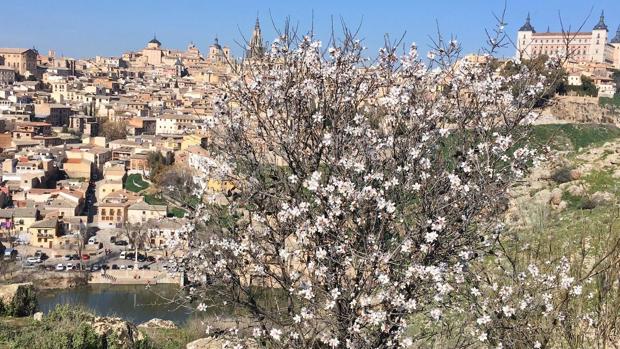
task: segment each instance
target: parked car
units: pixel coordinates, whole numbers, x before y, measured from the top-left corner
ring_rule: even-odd
[[[71,263],[67,263],[66,265],[66,269],[67,271],[74,270],[74,265]]]
[[[156,262],[156,258],[153,256],[148,256],[146,259],[146,261],[151,262]]]
[[[139,262],[145,262],[147,260],[146,256],[139,254],[137,259],[138,259]]]
[[[116,238],[115,236],[111,236],[110,239],[110,243],[114,243],[116,242]]]
[[[36,257],[40,259],[42,261],[47,259],[48,257],[47,255],[40,250],[37,250],[34,255],[34,257]]]
[[[127,270],[133,270],[134,268],[134,266],[130,264],[131,265],[127,265]]]
[[[18,252],[16,249],[12,248],[6,248],[4,251],[4,259],[11,259],[11,260],[16,258],[18,254]]]
[[[93,264],[92,266],[91,264],[90,271],[95,272],[100,270],[102,268],[98,265],[100,264]]]
[[[111,268],[113,270],[118,270],[119,268],[120,267],[116,264],[113,264]]]
[[[114,243],[115,245],[120,246],[127,246],[128,244],[128,242],[124,240],[116,240]]]
[[[78,261],[80,260],[80,256],[78,254],[74,254],[71,256],[73,260],[78,260]]]
[[[82,256],[82,260],[90,260],[90,255],[86,254],[83,254]]]
[[[128,253],[127,251],[121,251],[120,256],[118,256],[122,259],[126,259],[126,257]]]
[[[64,260],[68,261],[72,260],[72,255],[68,254],[64,256]]]
[[[63,271],[65,270],[65,266],[62,264],[60,263],[56,265],[55,270],[58,271]]]
[[[31,256],[29,257],[27,257],[26,262],[29,263],[33,264],[40,263],[42,262],[40,258],[41,257]]]
[[[124,265],[120,265],[119,269],[120,267],[120,270],[125,270],[128,268]]]
[[[111,267],[108,266],[108,264],[103,264],[102,266],[101,264],[101,269],[106,270],[107,270]]]
[[[97,244],[98,242],[97,237],[95,236],[91,237],[90,237],[88,241],[88,244]]]

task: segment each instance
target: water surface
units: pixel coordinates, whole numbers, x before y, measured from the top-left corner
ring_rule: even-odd
[[[182,324],[192,317],[197,317],[198,313],[180,305],[176,302],[170,301],[178,297],[180,290],[178,286],[162,284],[151,286],[147,289],[144,285],[122,285],[93,284],[85,286],[58,290],[45,290],[38,293],[39,310],[47,313],[59,304],[68,304],[84,306],[100,316],[117,316],[137,324],[147,321],[153,318],[158,318],[173,321],[178,324]]]

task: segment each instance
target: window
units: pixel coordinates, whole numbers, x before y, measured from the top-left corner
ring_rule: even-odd
[[[106,209],[102,209],[101,214],[102,215],[106,215]]]

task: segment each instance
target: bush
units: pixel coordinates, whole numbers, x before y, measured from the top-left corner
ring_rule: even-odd
[[[604,106],[609,105],[615,107],[620,107],[620,94],[618,93],[616,94],[615,94],[613,98],[605,97],[599,97],[599,104],[600,106]]]
[[[555,171],[551,176],[552,180],[556,182],[557,183],[566,183],[571,181],[572,180],[571,176],[571,172],[573,168],[569,166],[563,166]]]
[[[80,307],[65,305],[59,305],[39,322],[31,321],[28,328],[23,327],[19,330],[10,335],[3,333],[5,341],[9,343],[12,348],[21,348],[56,349],[56,348],[71,349],[82,349],[86,348],[90,349],[119,348],[118,341],[113,334],[108,336],[97,334],[91,324],[94,317],[89,311]],[[137,343],[128,344],[122,348],[143,349],[152,348],[153,346],[147,338]]]
[[[0,315],[16,317],[32,316],[36,311],[38,304],[35,291],[33,285],[23,285],[18,287],[10,303],[6,304],[0,301]]]

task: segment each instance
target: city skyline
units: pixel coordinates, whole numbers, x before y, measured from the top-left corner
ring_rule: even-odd
[[[473,1],[466,4],[445,2],[418,4],[398,4],[394,1],[377,4],[361,4],[351,7],[349,2],[329,3],[321,1],[306,5],[298,4],[293,7],[273,1],[256,4],[245,1],[221,3],[182,1],[172,5],[163,1],[122,3],[115,0],[104,3],[86,4],[71,0],[53,4],[46,1],[35,1],[30,11],[25,11],[24,4],[12,3],[3,5],[7,13],[31,13],[30,18],[37,23],[25,28],[16,15],[6,19],[6,30],[0,31],[0,47],[35,47],[42,55],[53,49],[57,54],[77,58],[99,56],[119,56],[123,53],[143,47],[155,34],[164,47],[172,49],[185,49],[191,41],[205,53],[217,35],[221,44],[228,45],[235,56],[242,56],[244,38],[249,39],[257,14],[261,21],[264,39],[271,42],[276,35],[272,18],[276,26],[281,26],[287,16],[304,31],[313,27],[318,37],[324,41],[328,40],[332,18],[337,29],[342,18],[350,27],[358,27],[361,23],[360,36],[373,55],[383,42],[386,32],[394,41],[404,34],[403,45],[415,42],[424,50],[428,48],[438,26],[444,36],[455,35],[466,53],[476,53],[485,42],[485,28],[492,28],[495,23],[493,14],[500,14],[504,6],[503,1]],[[554,0],[542,3],[532,1],[508,2],[506,10],[506,30],[511,40],[529,12],[538,31],[549,29],[558,31],[560,27],[559,12],[565,27],[577,29],[585,19],[584,30],[590,30],[595,23],[601,10],[605,10],[610,33],[614,33],[620,24],[620,3],[608,0],[594,1],[565,9],[563,2]],[[504,56],[511,56],[515,48],[507,48],[498,53]],[[60,19],[64,13],[71,19],[64,21]],[[393,11],[397,6],[403,7],[398,11]]]

